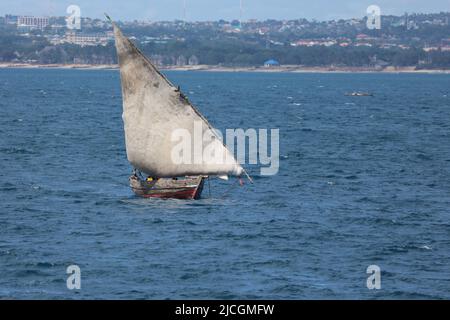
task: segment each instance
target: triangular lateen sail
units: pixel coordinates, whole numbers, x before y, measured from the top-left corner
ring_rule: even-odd
[[[124,37],[119,28],[113,23],[121,76],[123,103],[123,117],[125,132],[127,155],[129,162],[136,168],[150,175],[158,177],[173,177],[191,175],[207,175],[216,176],[229,175],[240,176],[244,171],[217,136],[208,122],[189,102],[180,91],[167,80],[157,69],[136,47],[128,38]],[[174,140],[173,132],[177,132],[181,141],[185,138],[194,140],[198,134],[199,123],[201,137],[215,137],[210,140],[202,138],[191,143],[192,154],[189,158],[194,161],[174,161],[173,152],[180,141]]]

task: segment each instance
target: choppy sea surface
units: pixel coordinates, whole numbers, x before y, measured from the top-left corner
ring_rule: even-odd
[[[180,87],[217,128],[280,128],[280,171],[276,176],[260,177],[258,167],[249,167],[256,184],[239,187],[236,181],[211,181],[211,194],[206,186],[203,200],[195,201],[139,199],[132,194],[127,180],[131,170],[126,158],[121,111],[120,79],[118,71],[2,69],[0,76],[0,298],[7,299],[414,299],[450,299],[450,76],[415,74],[317,74],[168,72],[168,77]],[[81,270],[81,290],[67,290],[66,267],[77,264]],[[366,285],[368,265],[378,265],[381,270],[381,290],[369,290]],[[345,92],[370,91],[374,97],[348,97]]]

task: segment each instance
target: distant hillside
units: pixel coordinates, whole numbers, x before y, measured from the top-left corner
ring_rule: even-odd
[[[401,16],[382,16],[381,30],[369,30],[366,25],[366,18],[317,22],[304,19],[285,21],[270,20],[264,21],[248,21],[241,24],[237,21],[193,22],[174,21],[170,22],[118,22],[127,36],[131,37],[156,64],[167,66],[176,65],[180,66],[197,64],[231,66],[260,66],[269,59],[275,59],[283,65],[354,67],[367,67],[382,69],[391,66],[413,66],[420,68],[450,69],[450,13],[438,13],[434,14],[412,14]],[[110,24],[103,20],[82,18],[82,30],[74,32],[66,29],[64,17],[53,17],[44,22],[44,27],[17,25],[14,16],[10,15],[0,19],[0,62],[39,63],[43,64],[60,63],[108,64],[117,63]]]

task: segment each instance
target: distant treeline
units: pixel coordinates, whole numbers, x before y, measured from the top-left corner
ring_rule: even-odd
[[[404,66],[415,66],[421,68],[429,68],[450,69],[450,51],[443,51],[439,49],[426,52],[422,47],[411,44],[407,50],[396,47],[385,49],[375,46],[351,46],[343,47],[338,45],[328,46],[297,47],[291,46],[289,42],[274,44],[268,41],[263,41],[259,38],[242,35],[226,35],[222,34],[208,35],[192,33],[181,40],[176,37],[162,43],[156,42],[149,42],[137,45],[149,56],[157,57],[158,63],[167,65],[174,64],[180,56],[187,58],[195,56],[197,63],[208,65],[239,66],[261,66],[266,60],[276,59],[283,65],[369,67]],[[69,44],[53,45],[43,36],[37,32],[26,37],[6,30],[0,30],[0,62],[32,62],[44,64],[70,64],[74,63],[93,64],[115,64],[117,60],[114,46],[112,42],[105,46],[81,46]]]
[[[342,66],[363,67],[406,66],[425,66],[435,68],[450,68],[450,52],[441,50],[426,52],[421,48],[402,49],[398,48],[385,49],[374,47],[342,47],[337,45],[328,47],[322,46],[307,47],[277,46],[267,47],[255,44],[243,43],[237,40],[215,40],[211,41],[174,42],[163,45],[159,44],[148,44],[141,47],[147,55],[176,56],[182,55],[186,57],[195,55],[201,64],[212,65],[247,66],[259,66],[269,59],[277,59],[281,64],[288,65],[321,66]]]

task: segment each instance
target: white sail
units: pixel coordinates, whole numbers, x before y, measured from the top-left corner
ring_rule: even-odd
[[[129,161],[134,167],[147,174],[158,177],[173,177],[191,175],[229,175],[240,176],[244,171],[218,137],[209,123],[176,87],[172,85],[136,47],[129,39],[124,36],[117,26],[113,23],[121,76],[123,103],[123,117],[125,132],[127,155]],[[174,133],[186,135],[178,138],[192,139],[192,144],[189,151],[193,153],[186,158],[193,161],[175,162],[173,154],[179,144],[174,138]],[[198,129],[200,123],[200,140]],[[203,137],[214,137],[209,139]]]

